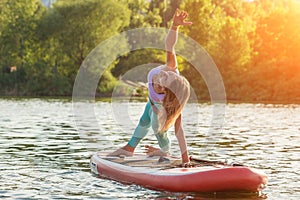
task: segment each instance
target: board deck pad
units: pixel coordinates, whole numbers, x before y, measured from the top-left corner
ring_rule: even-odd
[[[179,159],[168,157],[153,156],[139,155],[135,155],[131,157],[108,156],[100,155],[98,153],[98,156],[106,160],[128,166],[134,167],[153,168],[174,168],[180,166],[181,162],[181,160]]]
[[[128,157],[124,156],[125,155],[117,156],[110,156],[106,153],[97,153],[97,155],[103,159],[116,163],[124,165],[133,167],[154,168],[158,169],[177,168],[183,167],[182,164],[181,158],[179,158],[171,156],[150,156],[143,154],[136,154],[132,156]],[[191,157],[191,167],[216,166],[214,167],[237,166],[244,166],[241,164],[236,163],[228,164],[227,162],[217,161],[212,161]]]

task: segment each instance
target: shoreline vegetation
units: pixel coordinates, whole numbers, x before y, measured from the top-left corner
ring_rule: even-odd
[[[73,101],[72,96],[0,96],[0,100],[17,100],[15,101],[22,100],[34,100],[32,99],[50,101],[55,101],[59,100],[60,101],[71,102]],[[268,106],[281,107],[297,105],[300,105],[300,101],[293,102],[283,101],[244,101],[230,100],[226,100],[226,102],[222,101],[221,103],[230,104],[254,104]],[[143,102],[143,103],[147,101],[147,97],[118,97],[113,99],[115,100],[113,101],[124,102]],[[112,98],[108,96],[106,97],[96,97],[93,99],[86,100],[82,99],[77,101],[86,101],[88,102],[89,100],[93,102],[112,102]],[[218,102],[213,103],[209,100],[198,100],[192,99],[187,103],[207,104],[217,104]]]
[[[29,98],[33,97],[44,98],[71,98],[74,84],[78,70],[90,52],[103,41],[119,33],[132,29],[145,27],[164,28],[170,27],[173,14],[176,8],[189,11],[189,21],[193,22],[193,26],[181,27],[179,31],[191,38],[201,45],[213,59],[222,76],[226,92],[226,102],[288,104],[300,104],[300,2],[296,0],[258,0],[254,1],[234,0],[223,1],[219,0],[204,0],[200,2],[195,0],[148,1],[140,0],[88,0],[84,1],[80,0],[66,1],[58,0],[49,7],[44,7],[40,0],[1,0],[0,8],[0,98]],[[96,90],[96,99],[111,97],[117,85],[121,83],[117,96],[133,99],[147,99],[146,90],[138,84],[145,81],[145,77],[135,80],[124,81],[121,77],[135,67],[149,63],[165,63],[165,52],[157,49],[141,49],[122,55],[107,67],[100,80]],[[198,102],[210,102],[210,95],[205,82],[197,71],[187,60],[178,55],[178,60],[180,73],[188,79],[195,93]],[[111,44],[119,48],[130,43]],[[185,49],[184,44],[178,44],[178,49]],[[128,81],[132,83],[129,88]]]

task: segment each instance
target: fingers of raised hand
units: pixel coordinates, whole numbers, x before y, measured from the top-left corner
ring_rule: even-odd
[[[182,20],[186,19],[188,17],[188,13],[185,11],[181,11],[181,12],[179,16]]]
[[[181,11],[178,15],[178,10],[177,8],[175,16],[175,20],[178,24],[179,25],[189,25],[193,23],[191,22],[187,22],[184,20],[188,17],[188,13],[185,11]]]

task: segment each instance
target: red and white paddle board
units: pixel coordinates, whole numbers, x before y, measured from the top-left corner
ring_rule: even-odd
[[[92,172],[100,176],[124,183],[135,184],[147,188],[156,190],[176,192],[230,192],[234,191],[241,192],[258,192],[265,188],[267,181],[267,176],[262,172],[256,169],[240,165],[235,166],[213,161],[192,160],[194,167],[188,168],[180,167],[180,159],[171,157],[150,157],[146,155],[135,155],[132,157],[111,157],[101,153],[97,153],[91,157],[90,164]]]

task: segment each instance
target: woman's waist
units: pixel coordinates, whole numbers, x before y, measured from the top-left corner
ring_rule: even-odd
[[[150,105],[162,105],[162,101],[161,100],[157,100],[153,99],[149,96],[148,98],[150,103],[152,104]]]

